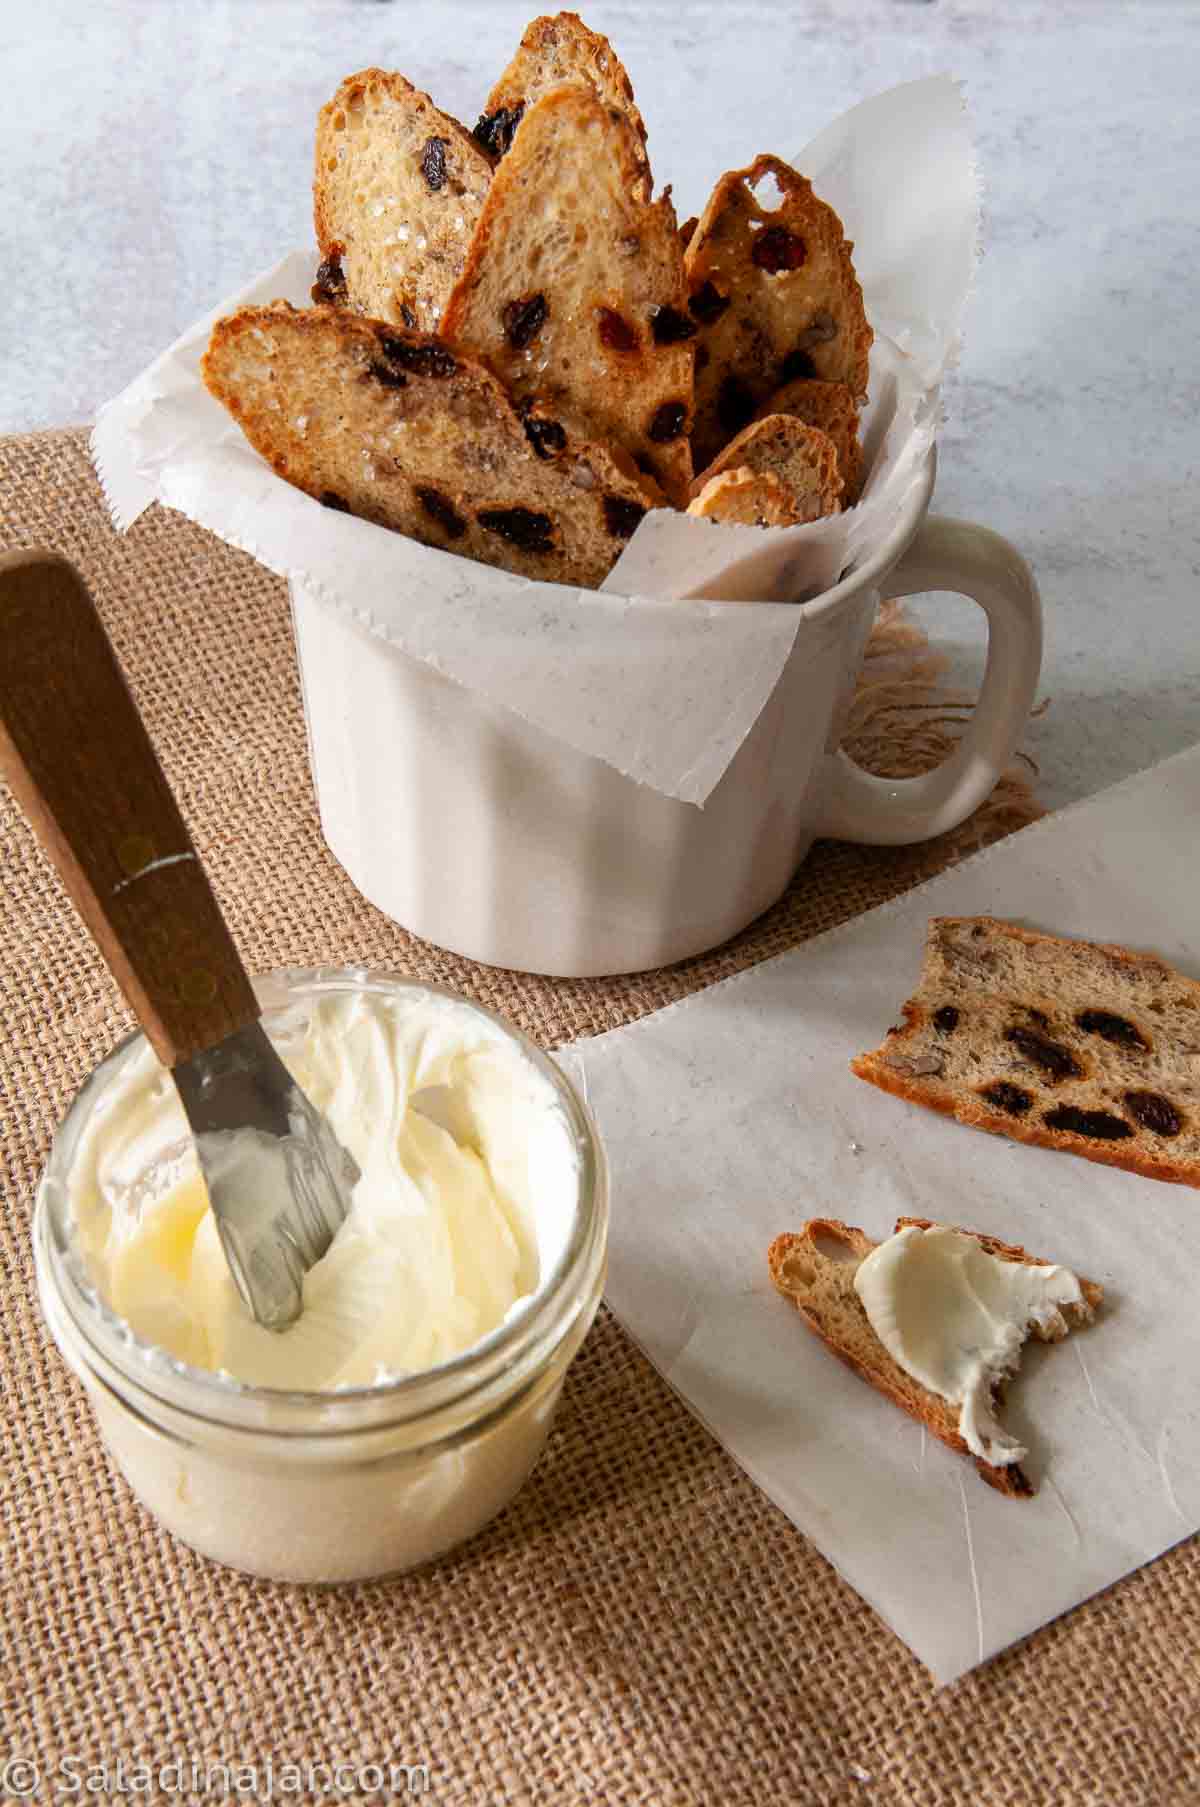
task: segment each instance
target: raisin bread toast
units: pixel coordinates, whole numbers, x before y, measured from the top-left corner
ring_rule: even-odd
[[[201,369],[208,388],[231,412],[253,446],[282,477],[322,502],[447,550],[534,578],[593,588],[601,582],[651,503],[632,466],[604,446],[565,436],[554,459],[544,459],[505,392],[488,371],[438,341],[325,306],[302,312],[280,303],[248,309],[217,322]]]
[[[800,378],[773,393],[758,410],[754,420],[761,420],[773,415],[790,415],[828,435],[835,447],[838,469],[843,481],[842,506],[847,508],[857,502],[861,486],[862,449],[859,434],[859,412],[848,385]]]
[[[527,111],[512,149],[498,166],[460,279],[450,297],[440,329],[444,339],[480,358],[504,383],[516,401],[573,430],[624,446],[640,468],[654,476],[672,501],[684,503],[691,473],[687,434],[691,418],[693,324],[684,310],[683,261],[669,195],[651,204],[647,169],[639,138],[625,116],[608,108],[590,88],[575,85],[551,90]]]
[[[692,485],[693,500],[701,497],[708,486],[723,473],[746,470],[760,477],[775,477],[794,497],[795,521],[810,521],[840,511],[843,485],[834,444],[826,434],[791,415],[781,414],[767,417],[741,431]]]
[[[686,510],[689,515],[719,522],[759,526],[792,526],[812,517],[804,514],[795,490],[773,473],[759,473],[743,467],[722,472],[710,478],[696,494]]]
[[[1152,1178],[1200,1186],[1200,985],[1157,959],[1121,948],[1035,933],[1010,922],[984,917],[931,919],[919,987],[880,1047],[851,1061],[853,1072],[883,1089],[987,1131],[1070,1152]]]
[[[313,217],[322,260],[313,301],[349,304],[357,312],[399,327],[431,333],[437,328],[451,289],[460,276],[491,179],[491,162],[468,132],[399,74],[372,68],[346,78],[317,119]]]
[[[525,111],[543,94],[563,84],[581,84],[592,88],[605,104],[624,113],[645,146],[647,129],[635,104],[629,77],[607,38],[590,30],[574,12],[537,17],[527,28],[513,58],[489,94],[484,111],[474,129],[475,139],[496,162],[507,152]]]
[[[853,1283],[859,1264],[877,1245],[861,1230],[834,1220],[812,1219],[799,1232],[780,1235],[771,1245],[767,1255],[772,1281],[829,1349],[869,1384],[951,1448],[972,1460],[984,1481],[1008,1497],[1029,1497],[1036,1491],[1019,1463],[995,1465],[972,1455],[958,1430],[959,1407],[924,1386],[900,1366],[875,1333]],[[1080,1277],[1081,1303],[1064,1307],[1045,1324],[1030,1324],[1029,1333],[1044,1341],[1060,1341],[1072,1326],[1090,1321],[1103,1299],[1102,1287]],[[966,1231],[996,1258],[1038,1266],[1049,1265],[1021,1248],[972,1231]],[[930,1220],[901,1216],[894,1228],[932,1228]]]
[[[689,307],[699,327],[693,455],[701,469],[746,425],[771,393],[800,377],[847,384],[855,401],[866,395],[871,334],[851,257],[851,249],[835,211],[817,198],[808,181],[780,159],[763,154],[749,168],[728,173],[718,182],[685,252]],[[777,206],[764,206],[756,191],[768,198],[769,186],[778,196]]]

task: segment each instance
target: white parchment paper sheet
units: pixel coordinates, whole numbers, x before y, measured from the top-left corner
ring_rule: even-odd
[[[214,320],[240,306],[281,298],[308,306],[316,256],[295,252],[199,322],[100,413],[93,438],[94,457],[117,525],[124,529],[157,497],[404,651],[562,740],[668,795],[702,805],[773,691],[795,641],[797,599],[817,594],[886,538],[922,472],[935,433],[940,377],[957,348],[962,311],[976,255],[978,216],[974,163],[961,95],[944,75],[893,89],[853,109],[794,160],[845,221],[878,342],[866,443],[877,455],[861,504],[840,517],[794,529],[721,528],[663,510],[644,521],[600,593],[530,582],[417,543],[361,520],[329,512],[276,476],[203,387],[198,368]],[[733,611],[707,600],[718,596],[762,605]],[[700,598],[684,609],[668,604],[682,596]]]
[[[1200,1527],[1200,1193],[975,1132],[879,1092],[848,1072],[849,1058],[879,1041],[917,980],[930,915],[996,913],[1041,929],[1153,950],[1200,979],[1200,924],[1194,906],[1200,838],[1200,747],[1008,839],[905,897],[639,1023],[575,1045],[561,1056],[580,1073],[613,1166],[608,1302],[660,1371],[752,1477],[945,1684]],[[1027,1346],[1003,1419],[1029,1448],[1035,1499],[1010,1502],[832,1357],[769,1283],[765,1254],[773,1236],[816,1214],[841,1218],[882,1239],[905,1212],[993,1233],[1102,1282],[1108,1298],[1098,1321],[1057,1347]]]

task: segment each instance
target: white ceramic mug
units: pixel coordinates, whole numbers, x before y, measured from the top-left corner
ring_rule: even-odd
[[[981,526],[926,515],[935,473],[932,454],[924,477],[889,540],[842,582],[805,607],[790,659],[766,707],[702,809],[668,798],[486,701],[360,628],[294,584],[292,600],[315,786],[326,840],[361,892],[401,925],[435,944],[488,964],[561,976],[614,974],[658,967],[705,951],[731,937],[777,900],[817,836],[891,845],[921,841],[956,826],[986,797],[1015,748],[1033,700],[1042,654],[1038,589],[1024,560],[1008,542]],[[933,773],[901,781],[872,777],[848,759],[839,743],[864,648],[880,597],[954,591],[976,600],[988,618],[988,657],[980,698],[958,750]],[[381,772],[374,737],[355,733],[364,718],[391,724],[389,768]]]

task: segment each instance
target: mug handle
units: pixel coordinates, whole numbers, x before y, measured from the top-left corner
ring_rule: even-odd
[[[957,826],[986,798],[1012,756],[1033,704],[1042,655],[1042,614],[1037,586],[1027,563],[1007,540],[982,526],[948,517],[927,517],[910,546],[884,581],[888,597],[900,598],[929,591],[949,591],[968,596],[984,610],[988,623],[987,662],[981,690],[969,727],[954,753],[932,772],[903,780],[870,775],[840,749],[830,756],[828,785],[815,834],[865,844],[901,845],[923,841]]]

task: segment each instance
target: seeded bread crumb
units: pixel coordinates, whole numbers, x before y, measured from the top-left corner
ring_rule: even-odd
[[[1019,1464],[994,1465],[972,1455],[958,1431],[959,1408],[927,1388],[902,1369],[876,1335],[853,1283],[860,1262],[877,1246],[862,1230],[830,1219],[812,1219],[797,1232],[777,1236],[767,1253],[772,1281],[829,1349],[869,1384],[951,1448],[972,1460],[980,1476],[999,1492],[1013,1498],[1030,1498],[1036,1489]],[[1103,1299],[1103,1288],[1080,1276],[1083,1299],[1078,1305],[1065,1305],[1044,1325],[1031,1324],[1028,1332],[1043,1341],[1060,1341],[1072,1327],[1090,1322]],[[972,1230],[960,1233],[974,1236],[987,1252],[1003,1260],[1038,1266],[1052,1263]],[[934,1227],[927,1218],[901,1217],[894,1229]]]

